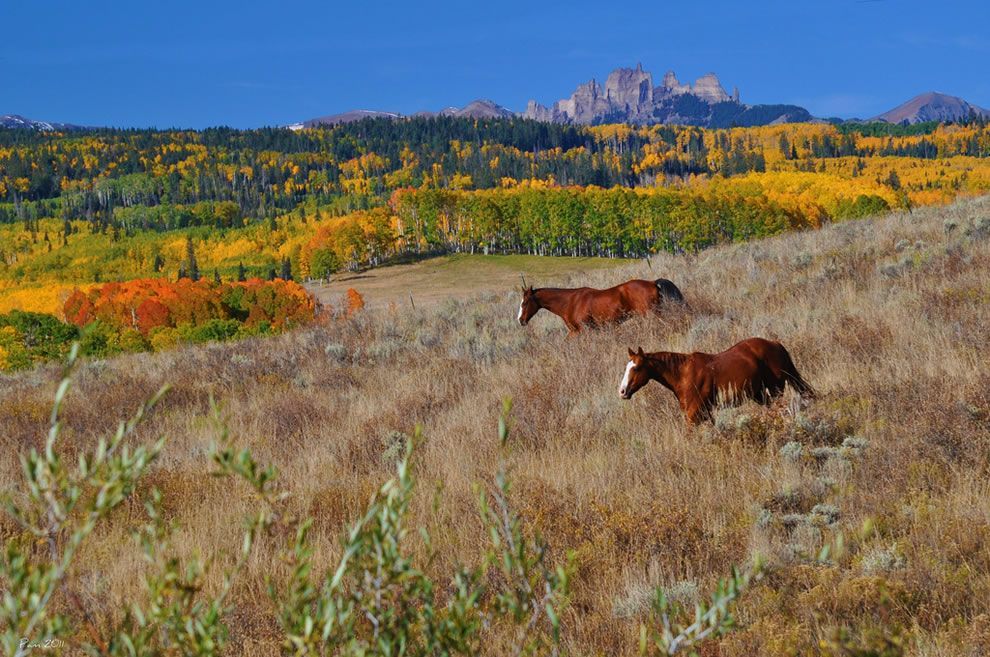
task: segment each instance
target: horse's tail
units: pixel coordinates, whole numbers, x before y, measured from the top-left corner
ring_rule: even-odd
[[[783,374],[786,379],[795,389],[801,396],[809,399],[817,397],[817,393],[813,387],[805,381],[798,371],[788,351],[782,345],[780,346],[784,362]]]
[[[666,300],[675,301],[679,303],[684,303],[684,298],[681,292],[674,283],[667,279],[661,278],[655,280],[655,284],[658,290],[661,300]]]

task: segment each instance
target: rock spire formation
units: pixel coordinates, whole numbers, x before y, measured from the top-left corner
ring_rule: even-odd
[[[732,97],[727,93],[714,73],[705,74],[693,84],[682,84],[673,71],[667,71],[659,86],[654,87],[652,74],[637,64],[636,68],[619,68],[610,73],[603,88],[594,79],[578,87],[570,97],[560,100],[548,108],[531,99],[523,116],[537,120],[583,124],[598,123],[606,120],[645,124],[666,122],[662,117],[666,106],[670,105],[679,96],[690,95],[710,105],[727,102],[739,104],[737,89]]]

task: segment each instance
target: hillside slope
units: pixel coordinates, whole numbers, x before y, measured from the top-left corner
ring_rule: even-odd
[[[961,98],[935,92],[929,92],[919,95],[871,120],[878,121],[883,121],[896,124],[913,124],[931,121],[947,122],[968,120],[974,117],[990,117],[990,112],[966,101]]]
[[[561,612],[566,655],[637,655],[639,621],[647,620],[649,586],[660,585],[689,604],[729,570],[760,552],[770,560],[770,574],[741,600],[737,629],[707,655],[821,654],[845,627],[849,644],[877,647],[885,640],[903,641],[908,655],[964,656],[990,649],[990,622],[983,601],[990,598],[990,392],[986,385],[986,345],[990,336],[990,198],[981,198],[946,208],[932,208],[705,251],[696,256],[667,256],[555,282],[604,286],[632,277],[669,277],[681,287],[693,310],[567,339],[560,320],[541,312],[526,329],[516,324],[517,294],[513,289],[427,308],[401,305],[273,338],[83,364],[65,408],[66,429],[77,444],[86,443],[166,381],[176,385],[137,440],[163,435],[170,440],[149,481],[163,491],[181,550],[228,555],[237,548],[241,519],[255,504],[209,476],[209,397],[217,399],[238,443],[277,465],[294,514],[313,515],[317,572],[340,556],[340,534],[387,475],[395,444],[422,422],[426,436],[414,465],[420,484],[410,513],[433,536],[432,572],[450,573],[455,563],[476,563],[485,540],[471,485],[491,482],[499,455],[495,427],[502,397],[514,399],[510,457],[514,505],[550,543],[554,561],[573,549],[576,567],[570,604]],[[792,396],[770,411],[750,406],[721,413],[717,426],[688,430],[670,393],[653,383],[628,403],[616,394],[628,348],[718,351],[752,334],[781,340],[821,397],[803,406]],[[112,608],[142,596],[140,554],[129,537],[140,507],[120,511],[84,552],[72,579],[74,618],[86,612],[105,632]],[[52,367],[0,379],[0,481],[19,478],[16,454],[41,444],[58,370]],[[277,540],[266,541],[229,601],[233,655],[276,655],[281,640],[263,581],[285,578]],[[815,558],[842,533],[846,549]],[[498,655],[497,629],[485,652]],[[5,518],[0,526],[5,537],[15,530]],[[217,587],[219,571],[205,585]]]

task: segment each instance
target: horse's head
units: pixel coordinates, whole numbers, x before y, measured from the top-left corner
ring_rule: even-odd
[[[624,374],[619,387],[619,394],[624,399],[630,399],[634,393],[649,382],[650,376],[646,366],[646,357],[641,346],[638,351],[634,351],[630,348],[628,351],[630,359],[626,366]]]
[[[522,289],[522,301],[521,299],[518,315],[518,320],[521,325],[525,326],[528,322],[539,310],[541,306],[536,298],[535,292],[532,286]]]

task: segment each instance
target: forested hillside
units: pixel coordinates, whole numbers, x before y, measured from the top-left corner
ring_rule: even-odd
[[[64,303],[75,288],[136,279],[209,279],[218,285],[232,281],[325,278],[339,271],[378,265],[396,256],[453,252],[626,257],[686,251],[900,209],[936,204],[990,190],[990,127],[983,123],[912,126],[801,124],[710,130],[695,127],[565,126],[522,120],[480,120],[440,117],[397,121],[377,119],[302,131],[209,129],[204,131],[100,130],[61,133],[0,129],[0,312],[21,309],[64,315]]]

